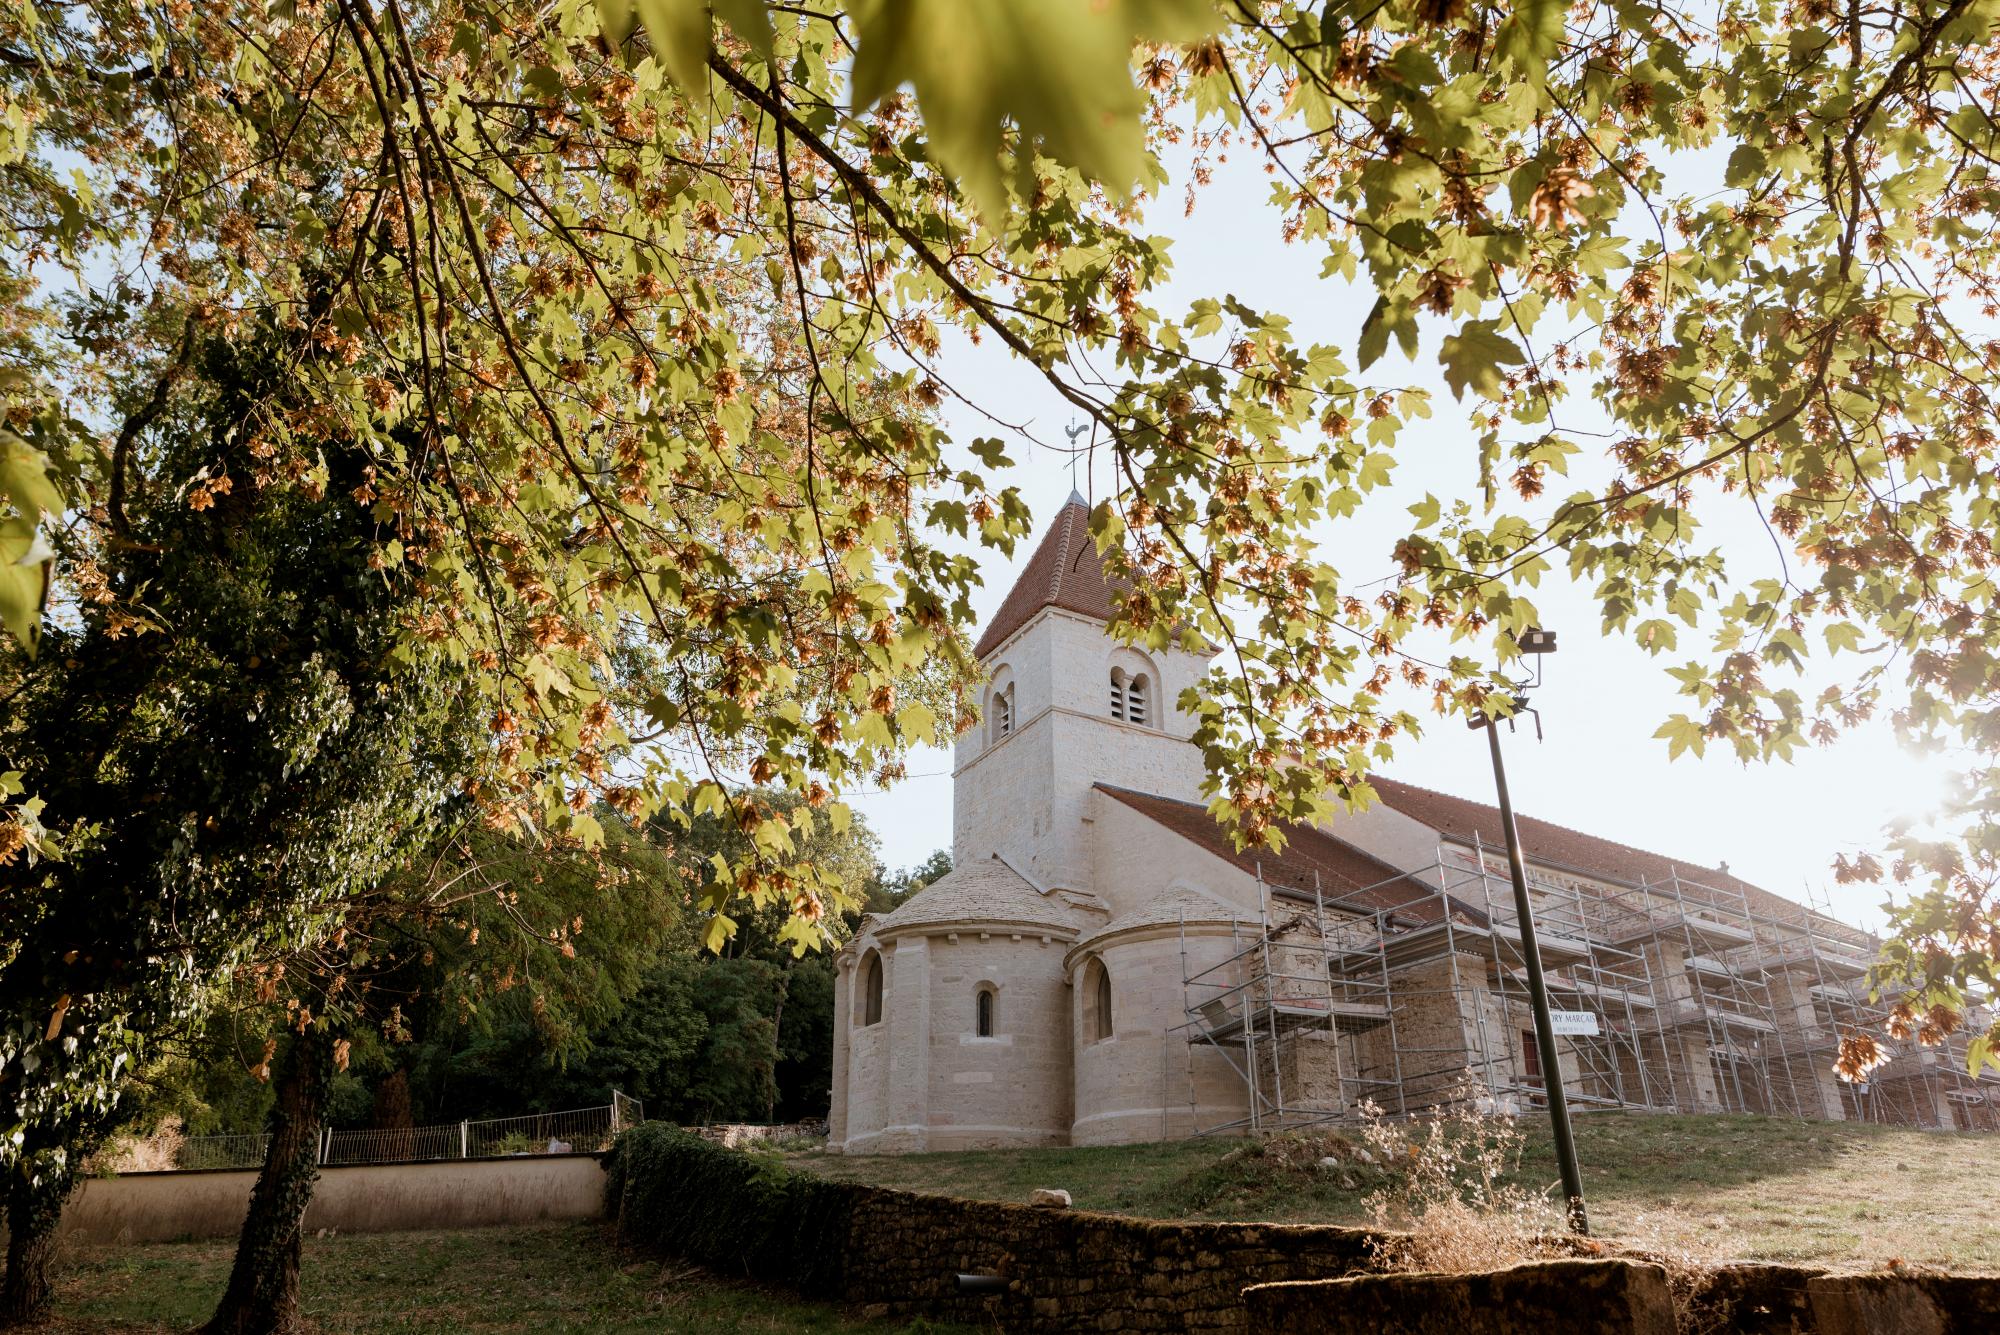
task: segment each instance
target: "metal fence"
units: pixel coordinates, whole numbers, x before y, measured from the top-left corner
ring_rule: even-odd
[[[323,1131],[319,1144],[319,1163],[327,1165],[396,1163],[504,1157],[569,1152],[594,1152],[608,1149],[615,1135],[644,1119],[642,1103],[614,1090],[612,1103],[595,1107],[484,1120],[406,1128]],[[177,1170],[261,1168],[270,1143],[268,1133],[189,1137],[181,1142],[174,1157]]]

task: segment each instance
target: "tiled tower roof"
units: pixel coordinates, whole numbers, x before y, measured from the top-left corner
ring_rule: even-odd
[[[1044,608],[1054,607],[1107,621],[1114,615],[1114,592],[1089,531],[1090,508],[1082,496],[1074,491],[1041,539],[1029,561],[975,647],[976,657],[985,658]]]

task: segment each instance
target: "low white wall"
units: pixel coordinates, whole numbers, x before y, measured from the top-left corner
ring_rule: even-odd
[[[525,1156],[517,1158],[323,1168],[304,1220],[306,1231],[374,1232],[495,1225],[600,1217],[604,1213],[605,1171],[595,1154]],[[233,1236],[239,1232],[256,1176],[254,1171],[138,1173],[85,1181],[63,1212],[62,1237],[77,1243],[130,1243]]]

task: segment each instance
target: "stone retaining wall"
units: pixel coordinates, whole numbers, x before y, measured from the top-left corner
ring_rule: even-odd
[[[1677,1313],[1664,1269],[1654,1264],[1613,1258],[1540,1262],[1478,1274],[1407,1274],[1254,1286],[1244,1293],[1251,1335],[1600,1335],[1956,1335],[1987,1335],[2000,1329],[2000,1278],[1885,1271],[1862,1275],[1829,1275],[1780,1266],[1728,1265],[1705,1270],[1700,1287]]]
[[[1709,1267],[1681,1291],[1685,1309],[1677,1314],[1661,1267],[1632,1257],[1550,1261],[1473,1275],[1371,1275],[1372,1232],[1327,1226],[1161,1222],[1088,1212],[913,1194],[790,1173],[654,1123],[622,1136],[609,1167],[607,1205],[623,1242],[858,1306],[875,1317],[927,1317],[1009,1332],[1192,1331],[1295,1335],[1475,1335],[1673,1335],[1676,1319],[1683,1335],[1969,1335],[2000,1331],[2000,1279],[1902,1273],[1838,1276],[1792,1266],[1745,1263]],[[960,1274],[994,1277],[996,1292],[962,1292]]]
[[[1250,1284],[1340,1276],[1367,1267],[1369,1235],[1364,1230],[1309,1226],[1162,1223],[1091,1212],[958,1200],[849,1185],[853,1197],[842,1247],[847,1257],[840,1297],[876,1316],[931,1316],[1012,1331],[1244,1331],[1243,1291]],[[1006,1292],[985,1297],[958,1293],[959,1273],[999,1275],[1009,1281]]]
[[[787,1174],[665,1127],[649,1124],[621,1137],[610,1164],[608,1205],[624,1244],[694,1259],[715,1268],[793,1287],[806,1294],[855,1304],[873,1316],[923,1316],[1009,1331],[1241,1331],[1246,1329],[1241,1291],[1251,1284],[1341,1276],[1365,1269],[1370,1253],[1368,1231],[1336,1227],[1165,1223],[1090,1212],[929,1196]],[[999,1293],[961,1292],[960,1274],[998,1276],[1004,1283]]]
[[[1659,1266],[1614,1260],[1561,1260],[1527,1264],[1485,1273],[1366,1276],[1329,1282],[1258,1285],[1244,1293],[1251,1331],[1288,1335],[1565,1335],[1676,1335],[1674,1307],[1665,1271]]]
[[[1815,1335],[1989,1335],[2000,1328],[2000,1278],[1877,1273],[1865,1275],[1819,1276],[1809,1282],[1810,1303],[1815,1319]]]

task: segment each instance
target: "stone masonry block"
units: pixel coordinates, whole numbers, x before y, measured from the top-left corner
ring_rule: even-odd
[[[1663,1267],[1613,1260],[1563,1260],[1534,1263],[1478,1274],[1408,1274],[1250,1286],[1244,1292],[1251,1335],[1528,1335],[1559,1331],[1569,1335],[1674,1335],[1676,1319]]]
[[[1820,1276],[1807,1283],[1817,1335],[1972,1335],[2000,1331],[2000,1278],[1883,1274]]]

